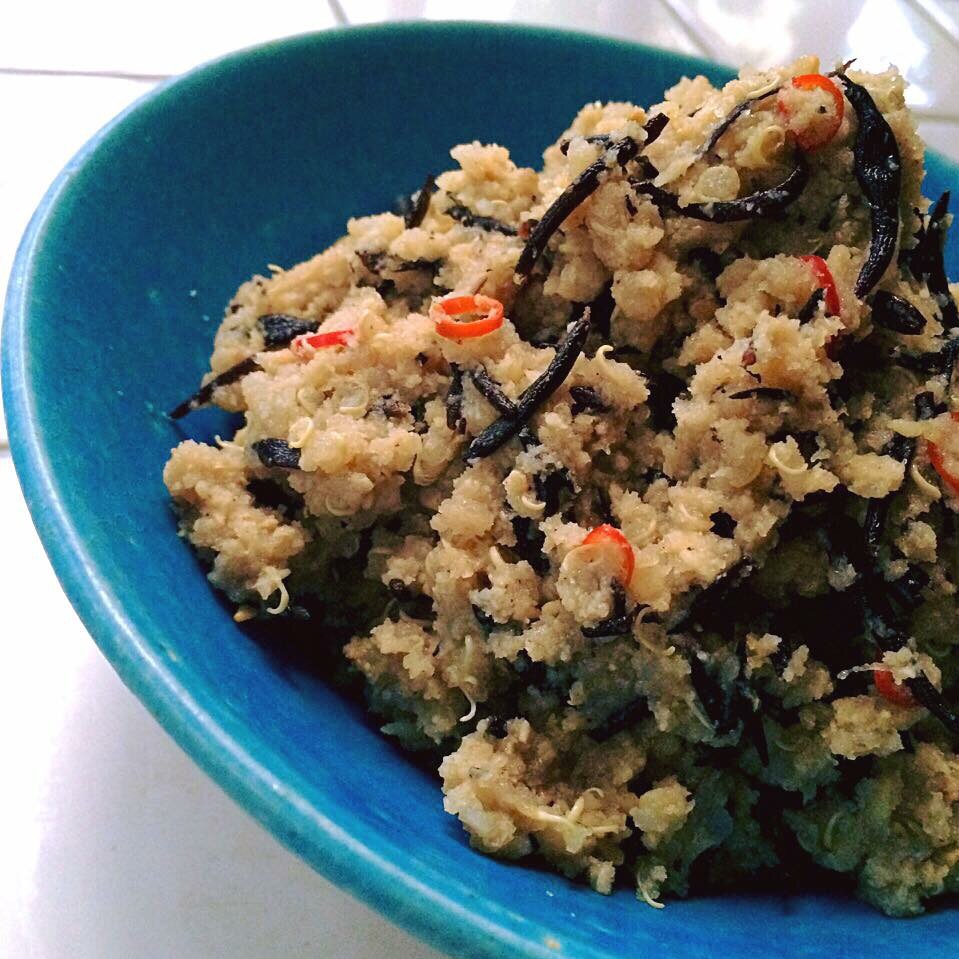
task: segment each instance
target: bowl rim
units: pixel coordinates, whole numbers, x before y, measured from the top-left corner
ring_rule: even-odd
[[[618,46],[647,56],[673,58],[687,69],[730,68],[715,61],[604,35],[554,27],[469,21],[401,21],[376,24],[338,27],[271,40],[225,54],[151,87],[87,140],[52,182],[31,218],[18,247],[8,282],[2,329],[3,400],[13,461],[31,516],[56,575],[87,631],[125,684],[194,762],[287,848],[336,885],[434,947],[465,959],[553,959],[560,954],[546,933],[540,941],[530,938],[528,926],[484,896],[465,903],[456,894],[430,884],[425,869],[392,860],[353,836],[349,814],[333,818],[284,785],[192,695],[136,627],[83,542],[64,503],[44,438],[37,427],[36,400],[30,393],[27,349],[31,288],[37,275],[35,256],[60,200],[75,174],[93,156],[107,137],[143,106],[194,80],[264,57],[293,44],[322,45],[340,38],[410,34],[486,33]],[[609,952],[579,941],[561,954],[588,959],[608,959]],[[631,949],[639,954],[663,946],[653,935],[634,936]]]

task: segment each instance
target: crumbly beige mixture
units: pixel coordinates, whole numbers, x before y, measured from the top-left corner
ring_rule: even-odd
[[[874,299],[854,292],[871,240],[870,209],[853,167],[858,116],[848,100],[837,135],[807,156],[809,183],[784,213],[722,224],[683,216],[682,205],[734,200],[783,181],[796,165],[796,136],[827,124],[831,96],[791,88],[790,78],[820,70],[810,57],[778,70],[746,74],[717,91],[702,77],[681,80],[649,111],[628,103],[589,104],[545,153],[542,171],[516,167],[505,148],[473,142],[450,151],[458,167],[439,176],[422,224],[410,228],[393,212],[349,221],[347,235],[311,260],[241,285],[217,334],[208,380],[252,356],[252,371],[212,393],[215,404],[244,415],[243,427],[216,448],[186,440],[174,450],[163,474],[185,535],[212,565],[208,578],[238,604],[237,619],[260,618],[280,630],[307,615],[315,644],[340,643],[385,731],[409,748],[438,750],[445,802],[480,851],[513,859],[537,856],[604,893],[629,881],[644,901],[817,865],[853,876],[861,896],[892,915],[917,914],[926,898],[959,888],[959,760],[951,731],[917,702],[897,703],[877,689],[874,668],[954,694],[957,680],[955,493],[930,455],[959,463],[959,433],[948,413],[952,390],[939,369],[903,361],[941,350],[945,299],[893,259],[878,286],[910,303],[926,322],[921,332],[904,335],[874,323]],[[609,329],[596,326],[570,373],[533,416],[526,434],[467,464],[465,446],[500,416],[471,376],[483,368],[513,402],[546,369],[572,319],[612,294]],[[596,190],[567,216],[525,285],[513,279],[528,233],[562,192],[607,149],[599,134],[635,138],[656,185],[679,198],[680,209],[668,210],[633,184],[641,161],[609,162]],[[920,195],[924,156],[897,72],[847,75],[869,91],[895,135],[902,158],[899,251],[913,247],[930,203]],[[429,307],[449,292],[491,296],[505,304],[506,320],[494,333],[460,342],[438,335]],[[282,313],[350,334],[332,347],[267,349],[260,317]],[[893,643],[871,616],[863,557],[902,621]],[[623,532],[636,564],[627,583],[617,549],[582,545],[589,531],[606,522]],[[743,101],[786,83],[786,111],[770,96],[736,119],[710,152],[700,149],[720,120]],[[810,298],[819,287],[808,254],[824,257],[839,296],[838,316]],[[878,547],[862,546],[870,500],[884,500]],[[280,440],[295,466],[265,465],[257,442]],[[935,415],[918,423],[914,396],[928,390]],[[660,112],[669,123],[647,147],[644,125]],[[916,444],[912,459],[896,453],[896,438]],[[462,377],[461,414],[449,401]]]

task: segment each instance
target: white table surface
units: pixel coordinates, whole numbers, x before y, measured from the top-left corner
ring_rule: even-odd
[[[192,765],[113,674],[72,611],[45,559],[17,486],[0,419],[0,568],[4,667],[0,674],[0,755],[6,775],[0,794],[0,959],[436,959],[439,955],[328,884],[280,846]],[[19,235],[48,182],[91,133],[159,79],[228,50],[274,37],[346,23],[408,18],[465,18],[550,23],[617,35],[734,62],[771,63],[814,50],[827,62],[855,55],[869,68],[896,61],[913,83],[910,98],[929,143],[959,158],[959,0],[600,0],[596,3],[504,0],[334,0],[313,3],[236,0],[230,5],[169,0],[155,7],[109,0],[75,3],[36,0],[5,12],[0,38],[0,97],[5,135],[0,157],[0,286],[5,281]]]

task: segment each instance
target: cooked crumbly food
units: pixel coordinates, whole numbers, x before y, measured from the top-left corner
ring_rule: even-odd
[[[436,751],[447,810],[459,818],[477,850],[514,860],[536,856],[605,893],[627,881],[650,906],[668,896],[819,869],[848,875],[863,898],[893,916],[920,913],[926,899],[959,888],[959,723],[952,708],[959,683],[956,618],[959,437],[952,376],[959,345],[959,318],[943,265],[949,196],[932,204],[922,196],[923,152],[896,70],[872,76],[844,67],[825,75],[812,57],[775,71],[745,74],[718,90],[702,77],[681,80],[650,110],[628,103],[587,104],[544,154],[541,171],[516,166],[503,146],[468,143],[451,150],[457,168],[427,179],[400,211],[350,220],[345,237],[308,261],[244,283],[226,310],[203,389],[173,412],[178,417],[209,401],[244,418],[234,437],[215,446],[181,442],[163,473],[184,535],[211,564],[209,579],[237,604],[237,621],[255,618],[341,650],[384,731],[410,749]]]

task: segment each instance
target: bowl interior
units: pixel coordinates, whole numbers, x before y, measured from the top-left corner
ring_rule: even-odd
[[[379,211],[448,163],[449,146],[476,138],[506,144],[518,161],[531,164],[582,103],[598,98],[653,102],[684,73],[703,72],[721,82],[727,69],[611,40],[526,28],[436,24],[394,26],[301,37],[233,55],[152,92],[90,143],[55,183],[26,236],[12,279],[4,334],[6,406],[16,461],[33,515],[64,585],[94,636],[128,684],[190,753],[280,839],[333,879],[458,956],[639,956],[658,950],[683,959],[750,952],[760,928],[782,957],[833,956],[838,940],[853,954],[907,945],[914,959],[943,955],[959,934],[959,914],[944,909],[913,923],[891,922],[855,901],[818,895],[700,897],[653,912],[624,891],[604,898],[553,874],[500,863],[471,852],[457,823],[443,812],[437,780],[388,744],[361,710],[316,679],[279,661],[231,621],[190,549],[178,537],[160,474],[170,448],[186,435],[208,440],[227,425],[217,414],[196,415],[180,428],[162,415],[198,383],[223,306],[239,282],[274,261],[289,266],[336,239],[349,216]],[[959,182],[957,167],[933,157],[927,174],[930,195]]]

